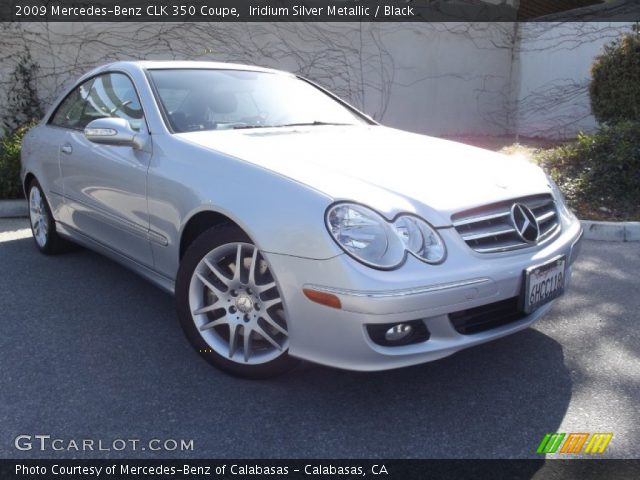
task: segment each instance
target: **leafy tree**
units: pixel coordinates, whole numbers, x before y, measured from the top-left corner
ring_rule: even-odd
[[[38,96],[36,83],[37,73],[39,69],[38,65],[32,58],[29,51],[27,50],[20,57],[16,66],[12,74],[10,87],[6,104],[6,112],[3,116],[1,122],[3,130],[7,133],[11,133],[27,123],[40,119],[43,114],[42,107]]]

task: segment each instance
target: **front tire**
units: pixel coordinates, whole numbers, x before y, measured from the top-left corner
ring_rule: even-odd
[[[43,253],[48,255],[58,253],[64,250],[66,243],[57,233],[56,228],[56,224],[44,193],[39,183],[34,179],[30,184],[28,190],[29,212],[30,223],[33,237],[37,248]]]
[[[199,236],[187,250],[181,262],[176,281],[176,299],[178,316],[183,330],[195,349],[209,362],[223,371],[238,376],[257,379],[270,377],[284,373],[295,366],[297,361],[288,356],[288,329],[280,292],[266,262],[257,248],[243,231],[232,225],[223,225],[208,230]]]

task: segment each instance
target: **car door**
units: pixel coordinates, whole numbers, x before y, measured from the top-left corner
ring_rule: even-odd
[[[117,72],[99,75],[80,86],[76,95],[81,101],[81,112],[77,106],[70,116],[73,124],[69,126],[60,147],[60,164],[63,180],[65,207],[61,216],[62,222],[103,245],[144,265],[153,266],[153,259],[148,238],[149,222],[147,203],[147,174],[152,152],[151,143],[140,102],[133,84],[127,75]],[[118,117],[126,119],[134,130],[139,131],[146,139],[143,147],[139,149],[128,146],[101,145],[90,142],[82,131],[90,121],[103,117]]]

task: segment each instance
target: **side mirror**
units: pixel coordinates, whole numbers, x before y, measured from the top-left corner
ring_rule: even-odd
[[[132,129],[127,120],[121,118],[111,117],[104,117],[92,121],[84,128],[84,134],[87,139],[93,143],[116,146],[129,146],[136,149],[142,148],[142,139],[138,132]]]

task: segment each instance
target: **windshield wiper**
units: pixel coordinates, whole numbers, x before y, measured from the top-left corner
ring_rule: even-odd
[[[238,125],[231,128],[233,129],[245,129],[268,128],[280,128],[302,126],[338,126],[355,125],[350,123],[327,122],[319,121],[315,121],[311,122],[302,122],[283,124],[271,125],[267,124],[259,125]]]
[[[232,129],[248,129],[267,128],[271,128],[275,126],[276,125],[236,125],[238,126],[233,126]]]
[[[355,125],[351,123],[330,122],[318,121],[317,120],[312,122],[306,122],[292,123],[286,124],[274,125],[274,127],[285,127],[306,126],[338,126]]]

